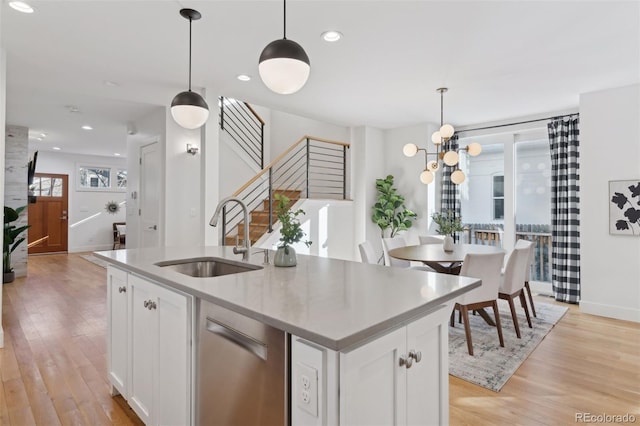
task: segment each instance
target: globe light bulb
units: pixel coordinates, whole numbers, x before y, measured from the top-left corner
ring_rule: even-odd
[[[455,151],[449,151],[444,154],[443,160],[445,164],[449,166],[453,166],[457,164],[458,162],[458,153]]]
[[[424,184],[428,185],[429,184],[434,181],[434,176],[432,172],[428,170],[424,170],[420,175],[420,181]]]
[[[465,178],[465,174],[460,170],[458,169],[451,174],[451,180],[454,184],[458,185],[464,182]]]
[[[452,137],[455,131],[453,126],[449,124],[446,124],[442,125],[439,131],[442,137],[443,138],[448,139]]]
[[[475,156],[479,155],[482,151],[482,147],[479,143],[473,142],[467,146],[467,150],[469,155],[471,156]]]
[[[434,172],[438,170],[439,170],[440,166],[439,162],[435,160],[432,160],[427,163],[427,170]]]
[[[403,146],[403,154],[407,157],[412,157],[416,155],[418,151],[418,146],[412,143],[409,143]]]
[[[442,142],[441,132],[437,131],[433,133],[431,138],[432,142],[436,145],[440,145]]]

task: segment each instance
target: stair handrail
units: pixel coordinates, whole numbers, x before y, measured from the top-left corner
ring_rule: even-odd
[[[268,207],[263,207],[268,215],[267,232],[273,232],[273,200],[274,188],[290,191],[301,196],[304,192],[304,198],[313,198],[312,194],[324,195],[330,197],[338,195],[346,200],[347,166],[347,151],[350,147],[349,143],[309,135],[305,135],[291,145],[234,192],[231,196],[242,199],[252,211],[260,205],[262,199],[268,203]],[[223,210],[221,240],[224,245],[226,236],[239,226],[239,217],[235,205]],[[286,186],[282,189],[277,186],[282,184]],[[331,192],[339,189],[341,192]]]
[[[317,137],[305,135],[297,141],[290,146],[273,160],[253,177],[232,194],[237,197],[240,193],[246,189],[263,175],[270,169],[289,154],[291,152],[299,145],[303,142],[307,140],[313,140],[330,144],[339,145],[347,148],[351,147],[349,143]]]
[[[264,134],[265,120],[257,113],[253,107],[246,102],[222,96],[219,96],[219,121],[220,129],[226,132],[239,148],[243,150],[249,159],[261,169],[264,165]]]

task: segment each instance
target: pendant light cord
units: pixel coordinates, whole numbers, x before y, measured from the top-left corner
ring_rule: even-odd
[[[441,97],[441,121],[440,123],[441,127],[442,127],[444,123],[443,120],[443,91],[440,91]]]
[[[189,18],[189,68],[188,89],[190,93],[191,91],[191,72],[192,42],[192,20],[193,19]]]
[[[286,0],[283,0],[283,39],[287,40],[286,39]]]

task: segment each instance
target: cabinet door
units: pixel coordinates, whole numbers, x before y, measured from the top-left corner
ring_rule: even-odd
[[[406,376],[412,372],[404,366],[400,366],[400,357],[406,357],[406,326],[394,331],[350,352],[340,354],[340,425],[406,425]]]
[[[190,425],[191,382],[190,378],[191,374],[191,316],[189,299],[185,295],[179,294],[161,287],[156,287],[157,310],[156,314],[158,323],[156,336],[157,344],[157,361],[158,369],[155,390],[155,419],[154,423],[164,425]]]
[[[127,391],[128,337],[128,317],[127,300],[128,294],[127,277],[127,273],[109,265],[107,273],[108,309],[108,326],[109,340],[108,355],[109,364],[108,368],[109,372],[109,379],[113,387],[112,394],[115,395],[118,391],[126,400],[128,396]]]
[[[156,368],[156,355],[158,351],[156,346],[157,324],[157,310],[149,309],[149,302],[156,302],[153,288],[157,286],[132,275],[128,275],[129,293],[130,336],[129,385],[129,404],[140,418],[147,425],[154,424],[152,415],[153,411],[153,391]]]
[[[411,323],[407,327],[407,351],[414,351],[413,364],[407,373],[407,421],[409,425],[448,425],[448,419],[448,327],[447,322],[450,312],[451,306],[442,306],[435,312]],[[421,359],[418,363],[415,359]],[[420,357],[416,358],[419,352]]]

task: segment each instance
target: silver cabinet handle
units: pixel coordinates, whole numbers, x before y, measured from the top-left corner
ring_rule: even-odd
[[[150,301],[146,300],[145,300],[143,304],[144,307],[147,308],[149,307]]]
[[[150,301],[148,310],[153,310],[157,308],[157,306],[155,302],[154,301]]]
[[[267,347],[264,343],[260,342],[245,334],[211,318],[207,317],[206,320],[206,330],[218,336],[219,336],[251,353],[265,361],[267,360]]]
[[[399,359],[399,363],[400,367],[401,367],[405,366],[407,369],[411,367],[413,363],[413,359],[409,356],[408,358],[406,355],[402,355]]]
[[[125,293],[126,291],[126,287],[124,286],[122,286],[118,288],[119,293]]]
[[[152,225],[154,226],[150,226],[146,229],[151,230],[157,230],[157,225]]]
[[[421,361],[422,357],[421,351],[416,351],[412,349],[409,352],[408,358],[412,358],[417,363],[419,363]]]

